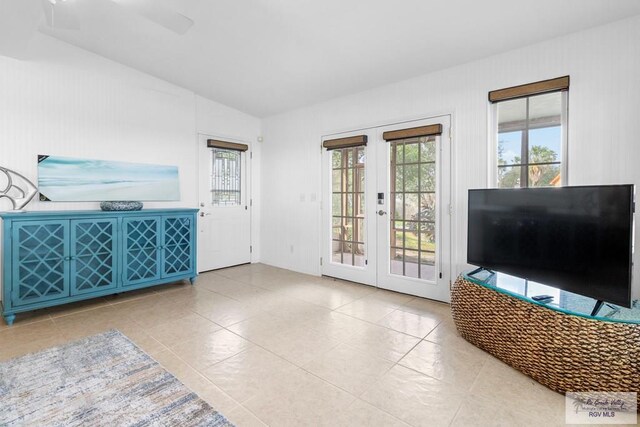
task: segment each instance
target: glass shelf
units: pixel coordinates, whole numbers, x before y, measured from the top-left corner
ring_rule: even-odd
[[[483,269],[477,269],[464,274],[464,278],[474,283],[517,298],[522,300],[568,314],[589,318],[614,322],[640,324],[640,300],[633,301],[631,309],[608,303],[604,303],[596,316],[590,316],[596,303],[595,299],[558,289],[553,287],[501,273],[496,273]],[[554,298],[548,302],[535,301],[531,297],[539,295],[550,295]]]

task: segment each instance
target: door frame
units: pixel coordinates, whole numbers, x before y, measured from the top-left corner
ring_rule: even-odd
[[[244,144],[248,146],[248,150],[244,152],[245,155],[246,175],[245,179],[246,183],[246,196],[245,200],[247,208],[249,212],[249,238],[251,249],[254,245],[253,224],[252,188],[253,168],[253,143],[245,139],[222,134],[203,132],[196,132],[196,157],[198,160],[197,165],[197,208],[201,211],[201,194],[203,184],[201,178],[200,145],[203,139],[216,139],[240,144]],[[195,252],[196,261],[199,259],[199,251],[200,239],[198,237]],[[196,234],[199,235],[199,222],[201,217],[198,212],[196,216]],[[254,262],[253,250],[250,249],[249,264]],[[200,263],[197,263],[198,267],[198,273],[214,270],[200,270]]]
[[[379,128],[404,125],[408,127],[416,123],[445,116],[449,116],[449,140],[450,144],[449,155],[449,164],[450,168],[448,172],[449,186],[449,201],[448,212],[450,225],[449,230],[449,252],[448,259],[443,260],[445,264],[449,266],[448,273],[449,288],[441,301],[450,301],[449,290],[451,286],[453,277],[457,275],[458,267],[454,262],[456,250],[458,246],[456,240],[456,211],[454,207],[457,195],[455,174],[456,166],[455,146],[456,124],[457,115],[455,109],[434,110],[428,113],[419,114],[363,123],[349,128],[335,128],[321,133],[320,142],[321,155],[320,170],[320,213],[318,221],[318,226],[322,234],[324,224],[323,211],[331,202],[326,200],[323,165],[322,159],[324,155],[321,143],[326,139],[336,138],[355,133],[374,132]],[[321,235],[318,243],[320,256],[319,261],[320,276],[324,275],[322,258],[324,254],[325,242]],[[377,287],[377,273],[376,282],[372,285]]]

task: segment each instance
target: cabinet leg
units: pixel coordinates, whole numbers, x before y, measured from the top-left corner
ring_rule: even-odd
[[[13,325],[16,315],[14,314],[7,314],[5,315],[4,316],[5,321],[9,326]]]
[[[194,285],[196,280],[196,276],[192,277],[190,277],[189,280],[192,286],[193,285]]]

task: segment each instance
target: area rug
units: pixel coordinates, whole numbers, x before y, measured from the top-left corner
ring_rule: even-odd
[[[163,368],[154,360],[118,331],[111,331],[0,363],[0,426],[44,425],[49,426],[198,426],[233,426],[230,422]]]

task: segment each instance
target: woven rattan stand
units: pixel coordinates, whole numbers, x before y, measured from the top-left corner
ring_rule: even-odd
[[[605,321],[568,314],[526,301],[472,282],[460,276],[453,285],[451,293],[451,308],[457,330],[466,340],[553,390],[561,393],[591,391],[640,392],[640,324]]]

